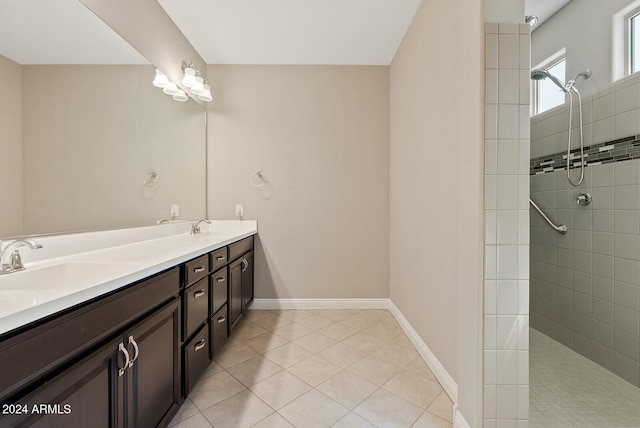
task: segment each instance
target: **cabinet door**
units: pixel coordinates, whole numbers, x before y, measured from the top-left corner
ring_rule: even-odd
[[[133,364],[126,370],[127,399],[125,411],[125,418],[127,422],[127,427],[154,427],[162,423],[167,422],[180,402],[180,389],[179,330],[180,310],[179,300],[175,300],[154,313],[129,330],[124,337]]]
[[[253,250],[243,256],[242,277],[242,311],[245,312],[249,303],[253,302],[254,292],[254,263]]]
[[[17,411],[24,414],[5,415],[0,417],[0,426],[57,428],[80,427],[104,428],[117,427],[116,412],[121,397],[117,397],[121,389],[118,385],[118,363],[117,358],[119,341],[113,341],[95,351],[49,381],[45,382],[28,395],[2,404],[13,405],[12,412]]]
[[[240,314],[242,309],[242,265],[243,267],[242,259],[238,259],[229,266],[229,305],[228,309],[229,313],[229,326],[231,327],[235,322]]]

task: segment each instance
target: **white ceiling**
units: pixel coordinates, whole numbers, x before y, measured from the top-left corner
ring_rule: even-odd
[[[208,64],[328,64],[389,65],[408,28],[422,0],[191,0],[157,0]]]
[[[20,64],[148,64],[147,60],[77,0],[0,0],[0,54]]]
[[[525,15],[534,15],[538,17],[538,23],[536,27],[537,28],[544,22],[565,6],[565,5],[572,0],[525,0]]]
[[[389,65],[422,0],[263,0],[157,0],[208,64],[336,64]],[[0,0],[0,54],[22,64],[142,64],[149,62],[77,0]],[[567,4],[571,0],[526,0],[525,13],[539,16],[539,25]]]

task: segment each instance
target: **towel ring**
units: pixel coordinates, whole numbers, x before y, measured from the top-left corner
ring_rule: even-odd
[[[257,171],[257,172],[252,174],[249,178],[249,181],[252,186],[256,188],[263,186],[266,181],[265,177],[264,176],[261,171]],[[257,176],[257,180],[253,178]]]

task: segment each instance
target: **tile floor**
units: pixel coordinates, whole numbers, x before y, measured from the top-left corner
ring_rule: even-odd
[[[640,427],[640,389],[593,362],[536,330],[530,329],[530,427],[535,428],[584,427]]]
[[[216,357],[187,399],[169,426],[177,428],[309,427],[405,427],[428,428],[452,427],[452,402],[390,313],[385,310],[297,310],[263,311],[252,310],[236,326],[229,341]]]

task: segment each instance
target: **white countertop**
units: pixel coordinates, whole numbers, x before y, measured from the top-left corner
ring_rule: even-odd
[[[0,276],[0,334],[4,333],[122,287],[241,239],[257,233],[257,221],[223,221],[217,220],[208,225],[201,222],[202,233],[193,236],[188,232],[190,224],[167,227],[158,226],[81,234],[36,238],[43,246],[42,250],[30,250],[26,247],[20,248],[26,270]],[[34,255],[43,253],[49,257],[37,259]]]

